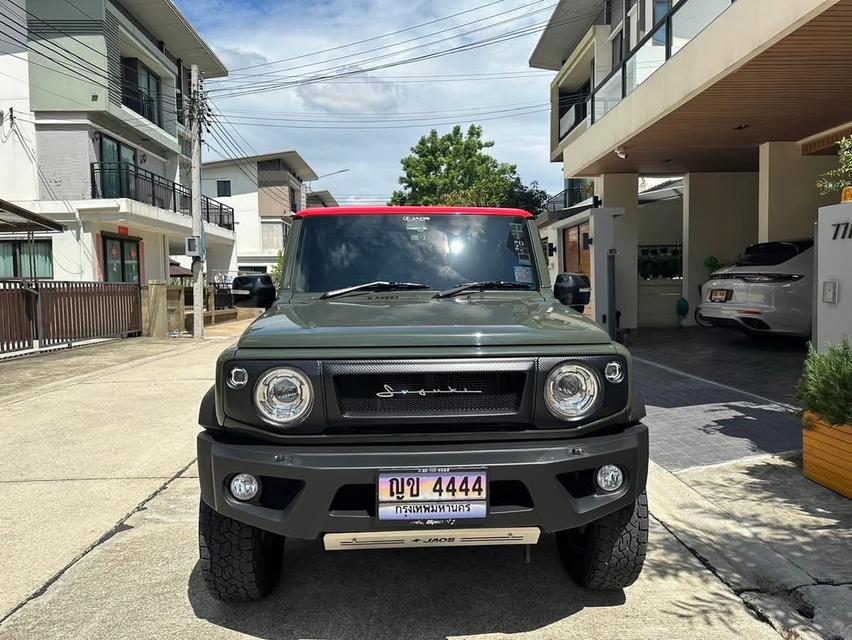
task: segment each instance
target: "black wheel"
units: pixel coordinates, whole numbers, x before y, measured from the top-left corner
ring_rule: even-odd
[[[199,521],[199,543],[201,572],[207,588],[215,598],[225,601],[252,601],[261,599],[275,588],[279,578],[283,552],[284,538],[222,515],[215,511],[202,500],[200,504]]]
[[[571,575],[581,586],[595,590],[617,590],[631,585],[640,575],[645,560],[648,538],[648,510],[646,493],[642,492],[633,504],[588,525],[582,530],[572,530],[556,533],[557,543],[562,561]]]
[[[694,313],[694,317],[695,321],[698,326],[707,328],[708,327],[712,327],[713,323],[706,319],[700,312],[700,308],[696,308]]]

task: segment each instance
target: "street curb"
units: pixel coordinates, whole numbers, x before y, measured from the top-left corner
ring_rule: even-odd
[[[802,587],[817,584],[812,577],[776,551],[751,530],[749,526],[692,487],[683,479],[651,461],[649,466],[648,489],[651,515],[710,571],[739,597],[756,616],[769,624],[785,638],[800,640],[819,640],[822,636],[814,631],[804,618],[795,613],[795,591]]]

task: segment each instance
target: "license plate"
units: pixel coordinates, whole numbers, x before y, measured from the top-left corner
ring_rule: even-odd
[[[710,294],[710,302],[722,303],[727,302],[730,291],[723,289],[713,289]]]
[[[380,472],[377,485],[379,520],[447,520],[485,518],[487,514],[488,486],[486,470],[443,470],[437,471],[426,470],[416,471]]]

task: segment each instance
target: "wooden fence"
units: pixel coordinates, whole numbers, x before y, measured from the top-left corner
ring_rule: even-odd
[[[32,312],[35,307],[31,299],[34,295],[27,292],[20,282],[12,282],[0,281],[0,353],[6,353],[32,349],[36,335],[34,318]]]
[[[69,282],[43,280],[36,283],[27,283],[11,281],[0,282],[0,325],[0,353],[68,344],[91,339],[140,335],[142,330],[140,290],[138,285],[129,283]]]

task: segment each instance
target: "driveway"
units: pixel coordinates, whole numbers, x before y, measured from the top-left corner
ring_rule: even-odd
[[[4,505],[0,526],[4,549],[0,562],[0,638],[340,638],[415,639],[520,637],[532,640],[552,638],[778,638],[770,626],[756,619],[744,603],[654,516],[652,521],[650,553],[644,574],[636,584],[623,592],[599,594],[578,589],[561,569],[551,536],[533,549],[529,565],[517,548],[369,551],[325,553],[318,542],[290,541],[285,552],[285,576],[279,589],[265,602],[241,606],[225,605],[211,599],[202,586],[197,565],[197,481],[194,464],[197,404],[212,381],[214,359],[228,343],[228,338],[197,343],[188,340],[120,342],[0,365],[0,379],[19,381],[0,395],[0,499]]]
[[[779,403],[795,404],[795,392],[802,369],[802,364],[807,351],[807,344],[801,340],[764,336],[751,336],[735,329],[717,328],[684,327],[678,328],[641,329],[630,336],[628,346],[634,356],[661,365]]]

